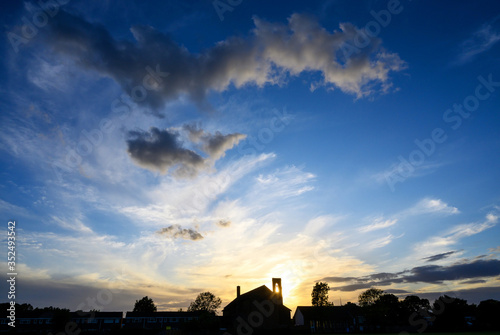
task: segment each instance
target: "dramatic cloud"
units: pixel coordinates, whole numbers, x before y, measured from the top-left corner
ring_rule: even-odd
[[[411,270],[411,275],[407,276],[404,278],[406,282],[417,282],[440,283],[446,280],[458,280],[482,277],[490,277],[500,275],[500,260],[492,259],[494,260],[479,260],[471,263],[457,264],[445,267],[434,265],[416,267]]]
[[[352,291],[369,288],[375,286],[387,286],[397,283],[415,283],[419,282],[436,284],[440,284],[446,281],[463,280],[470,279],[469,283],[480,282],[475,278],[488,277],[494,277],[500,275],[500,260],[494,259],[490,260],[478,260],[468,263],[455,264],[448,266],[429,265],[425,266],[415,267],[410,270],[398,273],[382,273],[359,277],[326,277],[321,280],[334,283],[346,282],[350,284],[330,288],[333,290],[346,291]]]
[[[188,240],[192,240],[194,241],[203,239],[203,236],[197,231],[193,229],[189,228],[190,229],[183,228],[179,225],[176,224],[162,229],[156,232],[157,234],[170,238],[175,239],[180,238]]]
[[[223,135],[219,132],[213,135],[202,130],[188,126],[184,126],[184,129],[188,131],[191,140],[202,143],[202,150],[210,156],[206,158],[193,151],[183,147],[183,143],[179,139],[180,135],[177,131],[168,129],[160,130],[155,127],[151,127],[149,132],[139,131],[129,131],[128,152],[134,161],[141,166],[148,169],[165,173],[171,168],[175,168],[175,175],[182,177],[192,177],[218,159],[224,156],[225,152],[239,143],[246,136],[238,133],[233,134]]]
[[[128,152],[134,161],[142,167],[152,170],[157,170],[164,173],[172,167],[177,166],[176,173],[181,176],[195,176],[197,172],[204,167],[204,158],[193,151],[183,148],[182,144],[179,140],[179,135],[176,131],[160,130],[155,127],[151,127],[149,132],[137,131],[130,131],[128,135],[132,138],[127,141],[128,147]]]
[[[70,56],[80,65],[110,77],[120,84],[135,102],[147,105],[157,112],[168,101],[176,99],[182,95],[186,95],[204,109],[210,108],[204,97],[211,91],[222,91],[233,85],[238,88],[248,84],[260,86],[267,84],[281,84],[290,76],[296,76],[306,71],[317,71],[323,76],[320,82],[311,83],[311,87],[327,85],[362,98],[378,91],[386,92],[392,86],[389,76],[389,72],[403,70],[406,66],[397,54],[387,52],[382,48],[380,38],[370,38],[364,30],[347,23],[340,24],[340,29],[331,33],[321,27],[315,19],[299,14],[291,14],[287,24],[272,23],[253,17],[255,26],[249,37],[231,37],[198,54],[192,53],[172,40],[170,36],[164,34],[149,26],[134,26],[130,29],[137,43],[118,41],[101,25],[90,23],[80,17],[62,11],[50,21],[48,40],[55,51]],[[364,45],[358,45],[361,38]]]
[[[451,251],[447,252],[430,256],[424,258],[422,258],[428,262],[433,262],[444,259],[450,256],[455,253],[457,252],[455,251]]]

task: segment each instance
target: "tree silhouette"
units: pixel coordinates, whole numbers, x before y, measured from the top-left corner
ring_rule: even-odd
[[[156,312],[157,308],[152,299],[147,296],[145,296],[140,300],[136,300],[134,307],[133,312]]]
[[[458,331],[466,328],[466,323],[465,316],[467,316],[470,306],[468,305],[466,300],[447,296],[448,295],[443,295],[433,302],[433,312],[436,317],[433,326],[435,330]]]
[[[498,317],[500,314],[500,301],[489,299],[487,300],[481,301],[478,307],[478,320],[482,328],[488,330],[500,330],[500,323]]]
[[[376,288],[370,288],[364,292],[359,295],[358,300],[360,306],[363,307],[370,306],[376,303],[380,298],[384,292],[384,291],[381,290]]]
[[[423,299],[417,296],[413,295],[410,295],[405,297],[405,299],[401,302],[403,308],[405,312],[408,316],[412,314],[413,313],[420,313],[422,310],[426,312],[430,310],[431,307],[428,299]]]
[[[311,303],[312,303],[313,306],[330,306],[334,304],[332,304],[328,302],[328,295],[329,289],[330,289],[328,284],[324,282],[317,282],[313,288],[311,295],[312,299]]]
[[[207,291],[199,294],[195,300],[195,301],[191,303],[188,309],[189,312],[196,311],[202,311],[214,314],[216,314],[217,309],[221,306],[221,299],[217,297],[212,293]]]

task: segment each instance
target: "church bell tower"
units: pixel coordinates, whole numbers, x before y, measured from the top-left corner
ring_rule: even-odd
[[[275,299],[275,302],[278,304],[283,305],[283,298],[282,291],[281,278],[272,278],[272,286]]]

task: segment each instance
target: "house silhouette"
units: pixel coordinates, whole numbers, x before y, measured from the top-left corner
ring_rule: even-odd
[[[223,309],[223,316],[226,326],[232,333],[241,334],[255,333],[261,331],[276,331],[280,329],[287,329],[291,324],[291,310],[283,305],[283,299],[281,282],[281,278],[272,278],[272,284],[273,290],[271,291],[267,286],[263,285],[245,293],[241,294],[240,286],[237,286],[236,293],[236,298]]]

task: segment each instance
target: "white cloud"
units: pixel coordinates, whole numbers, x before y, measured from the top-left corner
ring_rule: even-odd
[[[413,215],[432,214],[436,214],[451,215],[460,213],[458,208],[451,206],[439,199],[425,198],[420,201],[414,206],[402,212],[401,215]]]
[[[374,219],[373,218],[373,223],[358,228],[358,231],[363,232],[368,232],[385,228],[395,225],[398,221],[397,219],[385,219],[382,217],[378,217]]]
[[[305,227],[303,232],[304,234],[313,236],[320,231],[335,224],[344,218],[343,216],[342,216],[323,215],[312,219],[308,221]]]
[[[299,168],[295,166],[290,166],[280,169],[278,169],[271,174],[263,175],[262,174],[256,177],[257,184],[255,186],[254,192],[258,192],[262,197],[270,197],[281,200],[297,196],[298,196],[315,188],[309,184],[315,180],[316,176],[312,173],[304,172]]]
[[[399,238],[402,236],[395,236],[391,234],[389,234],[385,236],[380,238],[374,239],[365,244],[365,249],[368,250],[376,249],[385,247],[386,246],[391,243],[394,239]]]
[[[92,233],[92,229],[91,229],[87,226],[81,222],[81,220],[77,218],[69,219],[62,219],[58,217],[54,216],[52,216],[52,218],[53,222],[57,224],[59,226],[65,229],[71,230],[82,233]]]
[[[416,244],[414,248],[420,258],[431,255],[433,255],[447,251],[452,246],[457,244],[462,239],[478,234],[495,226],[498,222],[498,216],[488,212],[483,222],[476,222],[456,225],[443,233]]]

